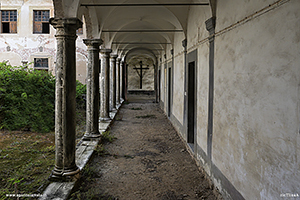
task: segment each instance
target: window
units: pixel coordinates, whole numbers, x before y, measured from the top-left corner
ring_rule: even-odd
[[[15,10],[2,10],[1,13],[1,20],[2,28],[1,26],[2,33],[17,33],[17,11]]]
[[[34,58],[34,68],[39,70],[43,69],[44,70],[48,70],[48,58]]]
[[[40,11],[42,10],[38,11],[34,11],[33,20],[33,33],[37,33],[39,34],[43,33],[48,34],[50,33],[49,18],[49,10]]]

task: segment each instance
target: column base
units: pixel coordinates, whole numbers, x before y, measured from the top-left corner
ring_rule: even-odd
[[[95,132],[97,133],[85,133],[84,137],[83,135],[83,140],[86,141],[88,140],[100,138],[101,136],[100,132]]]
[[[114,112],[117,111],[117,108],[115,107],[111,109],[110,112]]]
[[[54,169],[50,175],[48,179],[49,181],[56,182],[71,182],[79,179],[80,177],[80,169],[76,166],[74,169],[66,170],[63,171],[59,169],[55,168]]]
[[[111,120],[111,118],[101,118],[100,116],[99,121],[102,122],[110,122]]]

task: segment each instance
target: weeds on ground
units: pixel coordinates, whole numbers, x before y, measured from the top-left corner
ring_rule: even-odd
[[[142,116],[136,116],[136,118],[156,118],[156,116],[154,115],[146,115]]]
[[[115,121],[122,121],[123,120],[122,117],[118,116],[116,116]]]
[[[106,142],[110,142],[110,143],[114,141],[116,139],[118,139],[116,137],[111,135],[110,130],[103,132],[102,135],[102,139],[104,143]]]
[[[91,183],[92,182],[94,178],[99,178],[98,172],[97,169],[88,165],[87,164],[81,172],[81,183],[82,183],[76,192],[72,193],[69,199],[71,200],[90,199],[94,199],[98,197],[97,192],[98,191],[94,188],[86,188],[86,185]]]
[[[88,164],[89,165],[86,165],[82,171],[80,182],[81,182],[79,188],[73,193],[71,195],[69,199],[72,200],[79,200],[83,199],[84,200],[89,199],[110,200],[115,200],[116,198],[110,195],[101,193],[101,189],[96,186],[97,182],[96,182],[95,178],[100,178],[101,176],[101,172],[95,167]],[[104,148],[103,144],[99,144],[96,149],[96,153],[101,156],[108,155],[110,155]]]
[[[139,107],[137,108],[133,108],[135,107],[131,108],[131,110],[141,110],[143,109]]]

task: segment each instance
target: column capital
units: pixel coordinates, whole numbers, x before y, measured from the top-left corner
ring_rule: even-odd
[[[116,62],[119,63],[120,63],[121,59],[122,58],[116,58]]]
[[[113,59],[115,59],[119,56],[116,54],[110,54],[110,57]]]
[[[50,23],[55,29],[60,28],[68,27],[69,29],[69,26],[74,28],[76,30],[79,28],[81,28],[83,23],[82,22],[82,21],[77,18],[50,18],[49,23],[50,21]]]
[[[213,17],[209,18],[209,19],[205,21],[207,32],[208,30],[210,35],[211,35],[215,33],[216,18],[214,17]]]
[[[110,57],[110,53],[113,51],[110,49],[100,49],[101,56],[104,57]]]
[[[84,44],[89,47],[89,46],[93,47],[97,47],[96,48],[100,46],[102,43],[103,45],[103,40],[101,39],[83,39]]]
[[[170,52],[173,57],[174,54],[174,49],[171,49]]]
[[[100,49],[100,53],[106,54],[110,54],[112,51],[111,49]]]
[[[187,46],[187,39],[184,39],[182,42],[182,45],[186,50]]]

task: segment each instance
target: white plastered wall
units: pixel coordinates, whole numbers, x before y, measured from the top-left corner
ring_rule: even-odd
[[[300,12],[300,1],[292,0],[216,37],[215,48],[215,78],[213,151],[213,162],[241,194],[247,199],[280,199],[280,193],[299,193],[300,184],[299,167],[299,113],[300,57],[299,42]],[[258,1],[241,4],[231,0],[226,2],[219,2],[217,13],[217,31],[245,17],[240,13],[250,14],[266,6],[273,1],[263,2]]]
[[[173,81],[173,100],[172,113],[177,120],[178,120],[181,125],[183,124],[184,108],[184,56],[184,49],[182,45],[182,41],[185,39],[184,34],[180,33],[176,33],[174,39],[174,66],[173,70],[174,70],[173,76],[174,74]]]
[[[188,23],[188,40],[187,42],[189,51],[192,50],[197,49],[197,85],[197,118],[196,116],[197,124],[197,143],[204,152],[207,153],[207,135],[208,113],[208,90],[209,86],[208,82],[209,70],[209,43],[206,39],[209,35],[208,31],[206,30],[205,21],[211,18],[211,12],[209,7],[192,7],[189,14]]]

